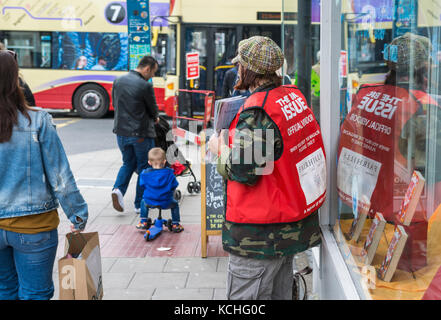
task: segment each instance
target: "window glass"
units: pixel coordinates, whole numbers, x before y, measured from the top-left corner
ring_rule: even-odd
[[[176,26],[171,26],[167,27],[162,27],[152,31],[153,35],[152,46],[152,54],[158,62],[159,66],[158,70],[155,76],[159,76],[163,77],[167,74],[176,74],[176,35],[175,37],[176,30]]]
[[[440,7],[431,1],[355,0],[342,2],[342,38],[340,71],[341,99],[341,121],[337,171],[337,190],[339,198],[339,219],[334,228],[335,235],[352,276],[361,296],[376,299],[441,299],[434,283],[441,281],[441,131],[440,59],[441,21],[432,17],[441,15]]]
[[[51,33],[35,32],[18,32],[8,31],[0,33],[0,41],[4,43],[5,47],[10,50],[17,52],[18,61],[20,68],[51,68]]]
[[[127,70],[128,66],[128,42],[127,33],[121,33],[69,32],[55,32],[52,39],[53,53],[53,68],[58,69],[85,70],[95,70],[99,71],[112,70]]]
[[[207,41],[207,34],[208,32],[206,28],[196,27],[187,27],[185,34],[185,54],[183,55],[184,59],[187,53],[195,52],[199,53],[199,72],[200,76],[199,79],[189,80],[186,81],[186,87],[201,90],[207,90],[207,70],[208,64]],[[195,104],[197,104],[197,109],[203,109],[204,104],[202,100],[201,100]]]
[[[320,0],[313,0],[310,2],[311,8],[311,16],[310,25],[307,29],[308,36],[298,37],[298,17],[294,19],[292,13],[298,13],[298,0],[283,0],[284,20],[282,24],[282,39],[285,58],[285,62],[281,70],[284,84],[295,84],[301,89],[303,94],[307,94],[304,89],[299,87],[299,65],[307,65],[306,69],[310,72],[310,79],[302,81],[303,83],[308,82],[309,90],[310,95],[306,98],[317,120],[320,122],[320,28]],[[304,52],[309,52],[309,55],[305,56]]]
[[[214,33],[215,42],[214,51],[214,61],[215,65],[214,72],[214,76],[215,98],[218,99],[222,98],[223,90],[223,84],[226,72],[235,66],[230,61],[235,57],[237,48],[236,47],[236,30],[233,28],[217,28]]]
[[[167,57],[166,61],[167,67],[167,74],[176,75],[176,65],[177,61],[176,54],[176,49],[177,45],[176,40],[176,27],[176,25],[169,26],[168,40],[167,43]]]

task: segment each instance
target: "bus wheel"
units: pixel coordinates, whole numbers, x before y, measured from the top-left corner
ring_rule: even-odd
[[[76,92],[74,96],[74,106],[79,115],[83,118],[100,118],[106,115],[108,111],[109,107],[109,98],[107,93],[105,89],[98,85],[94,84],[87,84],[80,87]]]

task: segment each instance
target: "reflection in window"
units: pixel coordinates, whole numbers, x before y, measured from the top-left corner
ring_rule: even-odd
[[[437,273],[441,266],[441,100],[439,89],[439,65],[437,61],[441,27],[429,23],[427,27],[417,26],[414,13],[409,9],[404,17],[397,15],[403,21],[372,19],[368,28],[356,19],[343,22],[346,29],[342,50],[348,50],[348,73],[341,85],[342,120],[338,153],[337,180],[337,191],[340,199],[339,218],[334,231],[355,282],[361,294],[368,293],[375,299],[421,299],[430,296],[440,299],[441,295],[434,293],[431,283]]]
[[[53,33],[53,68],[58,69],[85,70],[127,70],[128,42],[127,33],[101,33],[59,32]]]

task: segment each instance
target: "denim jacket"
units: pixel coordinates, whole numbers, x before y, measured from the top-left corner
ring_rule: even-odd
[[[60,203],[63,210],[76,229],[84,229],[88,218],[88,208],[86,203],[79,191],[72,173],[63,147],[52,121],[52,117],[45,111],[28,111],[32,123],[19,112],[18,117],[18,125],[14,126],[11,140],[0,144],[0,219],[38,214],[57,209]]]

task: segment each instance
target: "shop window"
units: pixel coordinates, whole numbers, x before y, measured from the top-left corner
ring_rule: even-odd
[[[343,2],[342,9],[342,50],[347,72],[341,73],[341,121],[337,171],[337,190],[339,197],[339,218],[334,228],[335,235],[361,296],[376,299],[441,299],[439,288],[441,283],[441,98],[439,85],[441,52],[441,23],[432,17],[433,12],[439,12],[439,8],[432,2],[424,1],[356,0]]]

